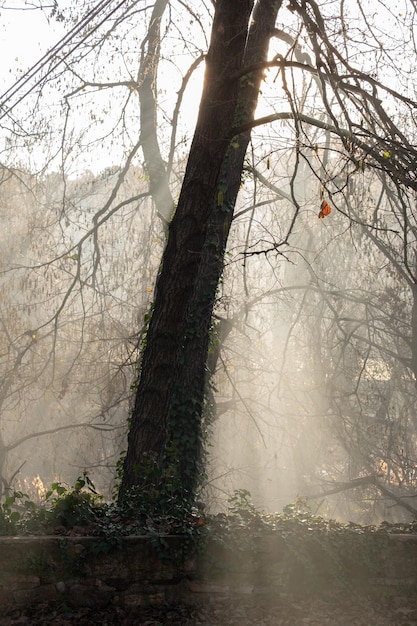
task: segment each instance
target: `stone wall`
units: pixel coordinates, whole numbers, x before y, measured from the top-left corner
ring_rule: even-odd
[[[259,545],[257,556],[246,554],[244,550],[232,555],[226,546],[208,546],[208,553],[198,558],[166,560],[167,554],[180,554],[183,539],[167,536],[156,539],[134,536],[121,539],[119,547],[111,547],[98,538],[80,537],[0,537],[0,605],[28,606],[35,603],[55,601],[74,606],[103,607],[111,604],[132,608],[145,605],[180,604],[194,605],[216,599],[228,597],[272,597],[283,590],[289,583],[306,593],[313,582],[322,581],[326,586],[333,575],[329,570],[325,555],[316,551],[312,559],[287,567],[288,563],[283,557],[284,551],[274,537]],[[343,574],[348,586],[354,581],[360,587],[408,589],[415,593],[417,589],[417,535],[391,535],[383,544],[375,543],[379,567],[370,575],[354,558]],[[340,554],[341,563],[348,556]],[[305,575],[313,563],[314,570]],[[289,570],[294,580],[288,580]]]
[[[193,568],[193,563],[184,563],[179,566],[160,558],[156,549],[149,538],[132,536],[123,539],[119,547],[111,548],[97,538],[83,537],[0,537],[0,605],[13,604],[25,606],[42,601],[62,600],[74,606],[105,606],[111,602],[127,606],[176,602],[180,599],[188,568]],[[173,551],[182,540],[177,537],[166,537],[162,539]]]

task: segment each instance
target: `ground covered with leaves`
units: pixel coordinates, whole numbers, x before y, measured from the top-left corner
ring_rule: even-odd
[[[332,602],[317,599],[275,598],[273,602],[262,602],[256,599],[233,603],[229,601],[216,601],[198,609],[182,606],[144,607],[133,611],[112,606],[98,610],[83,608],[72,610],[51,604],[41,604],[30,609],[23,610],[15,609],[5,610],[0,620],[0,626],[13,626],[24,625],[37,626],[46,625],[67,626],[75,624],[79,626],[159,626],[163,625],[176,626],[363,626],[417,626],[417,599],[399,595],[388,598],[381,599],[349,598],[334,598]]]

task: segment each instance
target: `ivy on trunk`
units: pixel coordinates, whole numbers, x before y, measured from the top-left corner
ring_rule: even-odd
[[[144,344],[124,466],[120,497],[134,487],[156,487],[161,490],[168,485],[175,495],[191,499],[195,493],[202,468],[202,423],[207,375],[206,368],[213,308],[218,284],[223,268],[224,253],[242,173],[243,163],[251,131],[234,137],[234,128],[253,119],[263,73],[262,64],[267,58],[269,40],[273,32],[276,16],[282,0],[258,0],[254,9],[253,0],[228,1],[219,0],[216,4],[209,49],[206,59],[206,72],[198,119],[176,212],[171,222],[156,287],[152,313]],[[249,65],[253,68],[249,74],[244,69]]]

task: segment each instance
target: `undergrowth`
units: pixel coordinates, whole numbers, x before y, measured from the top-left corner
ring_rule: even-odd
[[[282,513],[266,513],[256,508],[252,502],[250,492],[244,489],[236,490],[228,500],[228,512],[206,516],[202,509],[185,499],[181,501],[174,497],[166,497],[157,502],[154,496],[133,490],[121,505],[115,501],[108,503],[96,490],[94,484],[85,473],[71,486],[58,482],[53,482],[40,504],[31,501],[28,495],[18,490],[10,490],[0,507],[0,535],[19,535],[72,534],[90,531],[94,534],[100,534],[107,525],[116,525],[121,535],[132,534],[147,534],[150,527],[164,534],[181,534],[186,526],[214,534],[220,539],[227,536],[229,541],[234,534],[240,546],[249,547],[251,542],[264,535],[274,533],[286,540],[291,536],[318,534],[359,536],[390,533],[417,534],[417,521],[408,523],[371,525],[364,526],[351,522],[345,523],[313,515],[306,501],[300,499],[284,507]]]
[[[219,576],[234,569],[242,583],[254,577],[259,581],[266,577],[269,585],[276,578],[291,588],[326,586],[330,580],[350,591],[352,576],[360,583],[377,575],[385,565],[382,561],[383,547],[392,533],[417,533],[417,522],[396,525],[386,524],[365,527],[351,523],[343,523],[313,515],[306,503],[301,500],[286,506],[281,513],[265,513],[254,507],[248,490],[238,490],[228,499],[228,513],[209,515],[188,502],[167,498],[157,506],[155,498],[149,499],[145,493],[134,492],[121,504],[104,501],[87,475],[83,475],[71,486],[54,482],[40,505],[34,503],[22,491],[11,491],[0,506],[0,535],[81,535],[98,537],[92,552],[107,552],[120,546],[124,535],[148,535],[161,558],[170,560],[182,559],[203,550],[205,555],[204,566]],[[180,551],[174,553],[166,539],[167,535],[182,536]]]

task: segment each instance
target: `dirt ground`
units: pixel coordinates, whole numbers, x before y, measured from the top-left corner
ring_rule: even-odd
[[[198,609],[178,606],[153,608],[145,607],[131,611],[113,606],[98,610],[83,608],[73,610],[63,607],[45,604],[38,605],[32,609],[3,611],[0,615],[0,626],[11,626],[24,625],[33,626],[48,625],[67,626],[71,625],[84,626],[159,626],[163,625],[176,626],[372,626],[417,626],[417,599],[397,595],[383,600],[345,599],[333,599],[333,601],[281,599],[270,604],[251,602],[233,604],[219,601]]]

